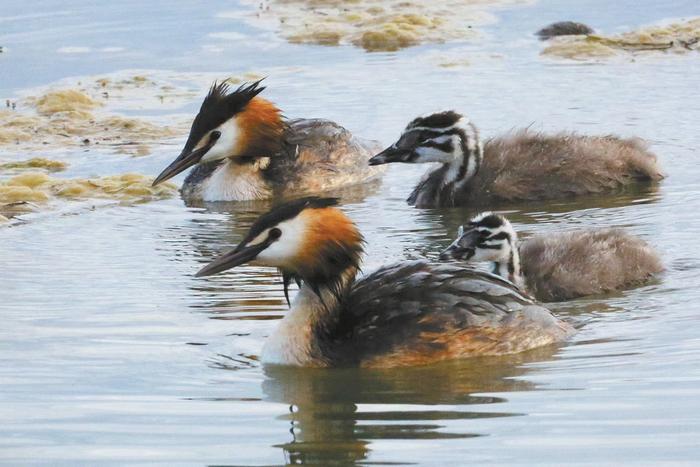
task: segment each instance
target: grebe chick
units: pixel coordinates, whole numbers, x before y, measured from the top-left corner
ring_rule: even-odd
[[[290,281],[295,280],[302,285],[290,309],[263,346],[262,359],[263,363],[302,366],[325,367],[349,366],[386,367],[421,365],[443,360],[482,355],[499,355],[515,353],[565,340],[572,332],[572,327],[554,317],[549,311],[521,294],[515,286],[495,275],[458,264],[433,264],[423,261],[406,262],[384,267],[360,280],[355,280],[363,250],[363,238],[353,222],[335,207],[336,199],[310,197],[280,205],[258,219],[238,246],[201,269],[196,276],[207,276],[247,263],[278,268],[282,272],[285,295]]]
[[[493,261],[493,272],[509,280],[542,301],[558,301],[619,290],[643,284],[664,269],[656,252],[643,240],[620,229],[591,229],[540,235],[528,238],[519,247],[517,234],[508,220],[501,215],[485,212],[474,217],[464,226],[460,227],[457,238],[441,255],[441,259],[451,258],[472,261]]]
[[[475,205],[523,200],[554,199],[616,190],[634,182],[658,180],[663,178],[654,156],[640,140],[619,138],[612,136],[597,137],[565,133],[549,135],[523,130],[489,140],[482,149],[477,128],[464,116],[453,110],[414,119],[406,128],[398,141],[370,159],[370,165],[398,162],[415,163],[439,162],[442,166],[427,173],[408,198],[408,203],[420,207]]]
[[[380,148],[376,142],[361,140],[342,127],[328,120],[318,119],[284,120],[280,110],[272,103],[258,96],[264,89],[259,82],[243,85],[230,93],[227,83],[213,84],[191,126],[189,136],[181,153],[154,181],[154,185],[169,179],[192,166],[196,166],[186,178],[182,188],[182,196],[188,200],[217,201],[236,201],[266,199],[278,196],[288,196],[306,192],[321,192],[349,185],[368,182],[382,173],[367,166],[366,160]]]

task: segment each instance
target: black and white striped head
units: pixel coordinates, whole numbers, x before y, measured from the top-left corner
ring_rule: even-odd
[[[436,162],[447,164],[466,162],[463,169],[471,173],[465,174],[471,176],[478,170],[483,154],[478,131],[468,118],[454,111],[445,111],[416,118],[409,123],[398,140],[388,148],[370,159],[370,165],[376,165],[395,162],[420,163]]]
[[[489,212],[484,212],[474,217],[464,225],[459,228],[457,239],[439,255],[441,259],[455,259],[475,261],[490,261],[495,262],[510,261],[513,255],[513,250],[517,251],[517,235],[509,221],[505,217]]]

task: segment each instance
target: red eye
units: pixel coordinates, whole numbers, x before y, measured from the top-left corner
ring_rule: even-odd
[[[269,232],[269,238],[274,239],[278,239],[281,235],[282,233],[280,229],[278,228],[272,228]]]

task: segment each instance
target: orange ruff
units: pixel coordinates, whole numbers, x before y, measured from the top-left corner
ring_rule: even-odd
[[[244,110],[235,117],[235,122],[239,130],[238,142],[235,150],[237,154],[245,154],[247,150],[256,145],[264,144],[270,141],[278,141],[282,136],[284,130],[284,126],[281,116],[281,111],[271,102],[259,97],[255,97],[247,105]]]
[[[330,208],[308,209],[301,213],[300,217],[304,218],[304,222],[308,226],[303,243],[298,255],[298,260],[302,264],[315,264],[320,258],[319,251],[331,245],[344,245],[353,246],[361,244],[363,240],[361,235],[354,223],[339,209]]]

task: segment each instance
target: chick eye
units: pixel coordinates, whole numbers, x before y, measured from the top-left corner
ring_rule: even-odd
[[[274,239],[278,239],[281,235],[282,233],[280,229],[278,228],[272,228],[269,232],[269,238]]]
[[[212,131],[210,134],[210,139],[213,141],[215,141],[219,139],[221,135],[221,132],[219,131]]]

